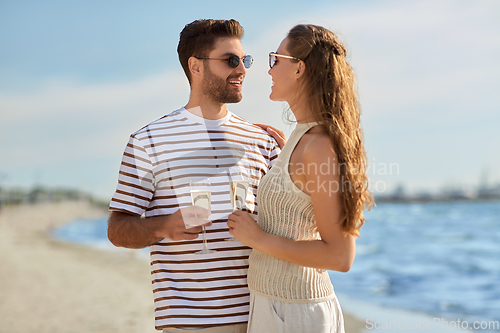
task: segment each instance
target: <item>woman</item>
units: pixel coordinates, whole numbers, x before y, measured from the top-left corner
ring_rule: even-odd
[[[360,112],[356,96],[353,70],[346,61],[346,50],[333,33],[323,27],[311,25],[297,25],[291,29],[275,53],[270,54],[270,74],[273,80],[271,100],[287,102],[297,121],[296,127],[272,168],[260,182],[257,195],[259,207],[258,224],[246,212],[236,211],[229,216],[230,232],[243,243],[254,249],[249,259],[248,282],[251,293],[250,314],[248,332],[344,332],[342,314],[326,269],[345,272],[351,268],[355,254],[355,238],[364,222],[363,209],[372,205],[372,196],[367,187],[366,158],[360,126]]]

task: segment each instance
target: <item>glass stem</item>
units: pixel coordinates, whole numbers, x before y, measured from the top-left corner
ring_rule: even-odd
[[[208,245],[206,235],[206,231],[205,227],[202,227],[203,233],[203,237],[204,249],[208,249]]]

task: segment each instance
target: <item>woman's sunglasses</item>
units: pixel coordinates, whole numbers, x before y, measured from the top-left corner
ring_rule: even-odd
[[[298,61],[302,60],[301,59],[291,56],[279,54],[277,53],[272,52],[270,53],[269,54],[269,64],[270,68],[273,68],[277,60],[277,57],[280,57],[289,59],[293,59]]]
[[[230,54],[228,58],[198,58],[196,59],[211,60],[216,60],[227,61],[229,67],[233,68],[237,68],[240,64],[240,60],[242,60],[245,68],[248,69],[252,66],[253,62],[253,58],[251,55],[247,55],[241,58],[234,54]]]

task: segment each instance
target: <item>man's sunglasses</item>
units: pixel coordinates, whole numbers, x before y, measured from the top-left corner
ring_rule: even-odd
[[[301,59],[291,56],[279,54],[277,53],[272,52],[270,53],[269,54],[269,64],[270,68],[273,68],[277,60],[277,57],[280,57],[289,59],[293,59],[298,61],[302,60]]]
[[[247,55],[241,58],[234,54],[232,54],[228,56],[230,57],[224,58],[198,58],[196,59],[211,60],[216,60],[227,61],[229,67],[233,68],[237,68],[240,64],[240,60],[242,60],[245,68],[248,69],[252,66],[253,62],[253,58],[251,55]]]

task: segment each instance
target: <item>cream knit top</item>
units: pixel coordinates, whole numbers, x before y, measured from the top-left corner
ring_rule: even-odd
[[[318,123],[298,123],[285,146],[271,169],[262,179],[258,186],[257,199],[259,208],[258,223],[263,230],[269,233],[295,240],[317,240],[321,238],[317,228],[312,204],[310,196],[297,187],[291,179],[288,169],[290,157],[302,135]],[[326,271],[321,272],[317,269],[298,265],[274,257],[253,249],[249,259],[249,266],[247,278],[250,291],[266,298],[289,303],[309,303],[329,300],[335,297],[333,287]]]

